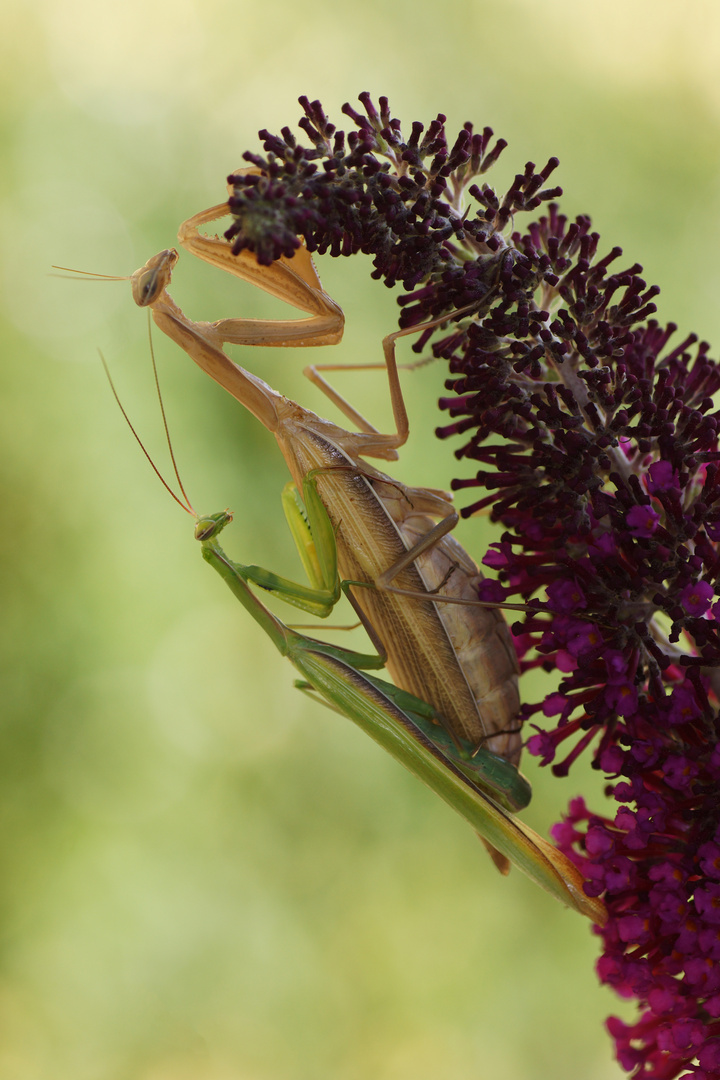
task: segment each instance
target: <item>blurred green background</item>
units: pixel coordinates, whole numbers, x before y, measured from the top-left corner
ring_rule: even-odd
[[[387,95],[404,126],[446,112],[450,134],[466,120],[489,125],[511,144],[489,179],[501,190],[526,163],[558,154],[566,213],[591,212],[605,251],[617,243],[662,287],[661,316],[718,340],[719,7],[701,2],[448,1],[440,7],[368,0],[361,6],[171,0],[7,0],[0,17],[2,326],[2,689],[0,831],[0,1080],[425,1080],[488,1077],[605,1080],[621,1075],[601,1023],[621,1005],[596,983],[591,928],[515,873],[501,880],[468,827],[360,734],[292,689],[293,675],[200,558],[190,523],[159,486],[119,416],[98,361],[98,347],[108,358],[127,409],[159,462],[166,461],[149,368],[146,324],[125,283],[69,282],[48,275],[52,264],[126,275],[173,240],[180,221],[224,197],[224,180],[264,128],[297,123],[299,93],[319,98],[341,127],[340,105],[364,90]],[[237,558],[300,574],[278,501],[285,467],[271,437],[170,343],[155,335],[166,403],[186,486],[199,510],[235,509],[226,545]],[[320,263],[324,285],[346,310],[347,330],[336,360],[378,359],[381,337],[396,324],[395,297],[371,279],[361,257]],[[443,370],[431,365],[405,381],[414,436],[396,474],[411,482],[444,487],[455,472],[451,446],[432,439]],[[184,255],[174,281],[176,300],[195,319],[278,313],[262,296]],[[528,765],[537,793],[527,819],[543,832],[578,789],[601,807],[601,779],[580,767],[563,783]],[[299,373],[310,353],[237,350],[243,362],[290,396],[327,411]],[[389,421],[381,377],[348,375],[339,384],[381,426]],[[476,520],[461,535],[479,560],[493,535]]]

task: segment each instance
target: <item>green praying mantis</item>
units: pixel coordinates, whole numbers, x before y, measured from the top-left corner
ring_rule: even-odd
[[[342,715],[350,719],[464,817],[482,837],[554,897],[599,924],[605,921],[603,902],[587,897],[582,889],[583,877],[575,866],[543,838],[503,809],[505,774],[512,766],[502,758],[482,749],[474,754],[470,746],[459,746],[447,732],[435,710],[421,700],[367,672],[382,665],[382,657],[341,649],[304,635],[282,623],[258,598],[248,585],[257,581],[256,568],[244,566],[229,559],[218,543],[219,534],[231,520],[228,510],[196,519],[195,537],[201,542],[203,557],[220,575],[253,618],[264,629],[281,654],[289,658],[303,678],[300,688],[314,690],[320,698]],[[319,499],[314,506],[328,535],[332,528]],[[512,806],[512,796],[504,805]]]

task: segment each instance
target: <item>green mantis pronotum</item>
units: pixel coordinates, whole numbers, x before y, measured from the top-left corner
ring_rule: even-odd
[[[219,574],[284,656],[288,657],[302,677],[301,687],[313,689],[326,703],[360,727],[464,817],[481,836],[531,878],[559,900],[599,924],[606,920],[602,902],[587,897],[582,888],[583,876],[569,860],[545,840],[504,810],[525,799],[516,770],[500,757],[482,749],[472,757],[446,733],[432,707],[366,671],[382,667],[382,658],[334,647],[294,631],[268,610],[247,584],[263,580],[263,587],[309,611],[318,590],[296,586],[255,567],[241,565],[229,559],[218,543],[219,534],[232,519],[228,511],[198,518],[194,534],[201,543],[204,558]],[[333,577],[334,551],[331,526],[320,500],[313,506],[312,477],[304,492],[318,537],[307,527],[308,551],[318,542],[328,575]],[[320,589],[320,604],[328,590]],[[507,790],[503,789],[508,775],[511,779]]]

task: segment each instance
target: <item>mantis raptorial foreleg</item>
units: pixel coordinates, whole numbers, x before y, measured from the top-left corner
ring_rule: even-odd
[[[181,225],[178,238],[182,246],[205,261],[259,287],[271,295],[307,313],[308,318],[300,320],[253,320],[232,318],[199,325],[207,328],[209,339],[227,343],[288,347],[335,344],[341,340],[344,326],[343,311],[323,290],[311,257],[306,248],[300,248],[291,260],[282,257],[270,266],[260,266],[252,253],[244,252],[235,257],[226,241],[198,233],[199,228],[227,216],[228,208],[225,202],[196,214]]]
[[[340,598],[342,588],[337,569],[337,549],[334,536],[318,496],[315,482],[311,476],[306,478],[303,488],[303,503],[301,503],[296,486],[290,481],[281,494],[286,518],[310,585],[303,586],[256,566],[245,567],[246,578],[270,593],[310,614],[323,618],[328,616]],[[384,666],[385,659],[381,657],[377,666]]]

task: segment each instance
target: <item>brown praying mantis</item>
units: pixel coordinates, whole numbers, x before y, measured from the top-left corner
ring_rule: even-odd
[[[215,526],[199,535],[205,556],[247,606],[250,581],[313,614],[327,615],[345,590],[380,652],[372,667],[386,665],[398,688],[386,692],[393,704],[373,718],[368,698],[374,680],[345,658],[337,697],[300,665],[309,656],[328,655],[321,643],[299,636],[304,644],[289,657],[306,676],[306,685],[382,742],[393,709],[412,715],[417,743],[419,730],[445,764],[429,775],[408,744],[394,754],[452,805],[487,839],[497,864],[506,871],[509,858],[551,892],[596,921],[603,921],[602,905],[583,896],[579,871],[547,842],[505,812],[521,809],[530,799],[529,785],[514,767],[519,757],[517,662],[505,622],[498,609],[477,603],[475,584],[482,578],[477,566],[449,534],[458,518],[445,492],[402,485],[362,460],[369,456],[392,461],[407,437],[408,425],[393,349],[398,332],[385,339],[384,346],[396,432],[383,436],[311,370],[312,377],[360,430],[349,432],[290,401],[232,361],[222,348],[225,343],[295,346],[336,343],[342,335],[343,315],[336,303],[324,293],[308,251],[301,247],[295,256],[262,268],[248,252],[236,258],[224,241],[199,234],[199,227],[225,215],[226,203],[197,215],[180,227],[180,243],[198,256],[251,282],[309,314],[307,319],[283,322],[229,319],[213,323],[193,322],[182,313],[167,292],[178,255],[174,249],[162,251],[131,277],[135,302],[150,309],[157,325],[275,434],[294,479],[282,501],[311,584],[308,589],[256,567],[240,567],[222,553],[211,556],[212,543],[229,518],[214,515]],[[493,825],[469,806],[462,778],[493,812]],[[461,774],[448,796],[442,768]],[[361,680],[366,698],[352,686]]]
[[[606,913],[602,902],[584,895],[582,874],[563,854],[500,806],[499,788],[493,788],[493,799],[486,794],[492,763],[500,771],[514,768],[498,756],[482,749],[472,755],[447,733],[430,705],[367,672],[381,664],[383,658],[350,652],[310,638],[285,625],[264,606],[248,585],[256,580],[255,569],[230,560],[218,543],[219,535],[232,518],[226,511],[196,519],[195,536],[201,542],[204,559],[217,571],[241,603],[303,677],[297,686],[312,692],[333,709],[350,719],[458,812],[490,844],[558,900],[599,924],[605,923]],[[323,535],[331,535],[332,527],[315,488],[317,476],[306,479],[305,495]],[[327,552],[329,572],[333,572],[337,548],[332,544]],[[309,547],[314,545],[306,524]]]
[[[174,249],[162,251],[131,277],[134,300],[151,309],[155,323],[275,435],[296,486],[283,497],[286,515],[308,573],[312,571],[316,595],[308,602],[307,590],[285,581],[280,590],[282,597],[320,616],[328,615],[339,595],[330,581],[308,565],[297,524],[302,512],[296,498],[311,473],[332,527],[340,574],[348,584],[345,590],[398,687],[433,705],[454,738],[498,754],[515,766],[520,755],[518,664],[507,627],[499,609],[477,603],[478,566],[450,534],[459,519],[446,492],[400,485],[362,459],[372,457],[393,461],[408,435],[408,423],[395,356],[395,340],[408,330],[388,335],[383,344],[396,432],[382,435],[312,368],[305,372],[360,430],[350,432],[306,410],[233,362],[223,350],[224,343],[289,347],[338,343],[345,323],[341,308],[324,292],[309,252],[301,246],[293,257],[262,267],[248,251],[233,256],[229,243],[198,231],[227,214],[226,203],[198,213],[179,228],[179,243],[198,257],[249,282],[306,313],[305,319],[264,321],[237,318],[208,323],[189,320],[170,297],[168,288],[178,256]],[[520,809],[530,800],[529,784],[516,772],[513,809]],[[255,582],[267,586],[258,568]]]

